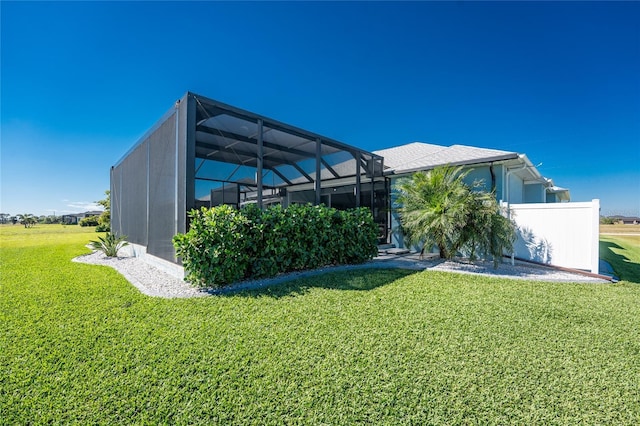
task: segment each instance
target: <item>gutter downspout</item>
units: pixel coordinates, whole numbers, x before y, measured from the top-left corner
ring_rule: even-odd
[[[491,176],[491,191],[495,193],[494,194],[495,196],[496,185],[496,181],[494,169],[494,162],[491,162],[489,168],[489,169]]]

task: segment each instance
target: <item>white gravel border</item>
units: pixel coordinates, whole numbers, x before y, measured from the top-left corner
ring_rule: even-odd
[[[496,270],[491,262],[442,261],[438,259],[420,260],[414,255],[404,256],[381,256],[365,264],[328,267],[310,271],[289,273],[272,278],[242,282],[219,289],[199,289],[184,281],[170,275],[136,257],[124,257],[110,258],[98,251],[78,257],[72,261],[86,264],[105,265],[113,268],[121,274],[143,294],[154,297],[169,298],[188,298],[224,294],[261,288],[300,278],[320,275],[328,272],[369,268],[397,268],[417,270],[431,270],[514,279],[558,282],[587,283],[609,283],[610,281],[535,265],[502,263]]]
[[[177,278],[135,257],[108,257],[99,251],[94,251],[93,253],[76,257],[72,261],[80,263],[109,266],[113,268],[121,274],[142,293],[149,296],[167,298],[186,298],[207,296],[208,293],[197,288],[184,281]]]

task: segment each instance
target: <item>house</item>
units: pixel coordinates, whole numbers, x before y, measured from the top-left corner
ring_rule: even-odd
[[[67,214],[62,216],[62,223],[69,225],[74,225],[78,224],[81,219],[92,216],[100,216],[104,211],[86,211],[88,212],[81,213]]]
[[[369,207],[380,230],[379,242],[403,243],[397,231],[398,219],[391,213],[392,187],[399,179],[419,170],[428,170],[441,165],[461,165],[470,170],[467,180],[483,179],[487,190],[494,190],[498,200],[511,205],[532,204],[549,205],[570,199],[569,191],[554,185],[552,179],[544,178],[524,154],[461,145],[443,146],[417,142],[373,152],[369,152],[333,139],[193,93],[187,92],[111,169],[111,228],[114,233],[128,236],[132,253],[178,276],[181,272],[172,242],[173,235],[186,232],[189,226],[188,213],[191,209],[227,204],[239,207],[253,202],[262,208],[271,204],[320,203],[340,209],[359,207]]]
[[[614,221],[614,223],[620,224],[631,225],[636,225],[640,224],[640,217],[630,217],[617,215],[615,216],[608,217]]]

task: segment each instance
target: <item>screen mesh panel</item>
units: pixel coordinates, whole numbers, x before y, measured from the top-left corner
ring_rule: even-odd
[[[120,194],[121,174],[121,167],[112,167],[110,174],[110,188],[111,210],[110,218],[111,222],[110,226],[112,231],[118,235],[122,234],[120,225],[121,219],[121,198]]]
[[[148,141],[144,141],[136,147],[114,171],[114,175],[118,176],[118,181],[114,183],[114,202],[117,198],[118,210],[112,222],[115,226],[114,230],[120,235],[126,235],[129,242],[147,246],[147,228],[146,224],[147,206],[147,169],[147,155]]]
[[[177,144],[175,114],[163,122],[158,129],[149,136],[149,216],[148,223],[149,231],[147,251],[151,254],[170,261],[174,261],[175,251],[171,241],[177,230],[176,206],[178,194],[176,143]]]

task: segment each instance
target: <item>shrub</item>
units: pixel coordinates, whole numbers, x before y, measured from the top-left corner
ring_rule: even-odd
[[[177,255],[181,257],[187,274],[185,278],[192,283],[202,286],[233,282],[243,278],[250,264],[250,259],[249,255],[251,242],[247,237],[249,229],[249,221],[243,213],[225,204],[211,209],[192,210],[189,214],[191,220],[189,232],[176,235],[173,240]]]
[[[110,226],[107,224],[98,224],[98,226],[96,228],[96,232],[110,232]]]
[[[119,250],[123,247],[130,245],[126,241],[126,236],[118,236],[112,233],[108,233],[103,237],[98,237],[100,241],[90,241],[90,246],[94,249],[101,251],[108,257],[116,257]]]
[[[344,258],[340,263],[361,263],[372,258],[377,255],[377,241],[379,232],[378,227],[373,220],[371,213],[367,208],[360,208],[345,212],[341,212],[341,226],[337,227],[341,234],[339,240],[343,243],[340,248],[341,254]]]
[[[316,268],[326,265],[360,263],[370,259],[377,254],[377,237],[378,229],[368,209],[364,208],[341,211],[321,205],[293,205],[286,209],[279,206],[273,206],[263,211],[252,205],[237,211],[228,206],[190,211],[191,225],[188,233],[175,236],[173,241],[177,253],[182,259],[187,274],[186,279],[199,286],[223,285],[245,278],[273,277],[279,273]]]
[[[242,209],[251,224],[248,237],[253,243],[249,248],[249,253],[251,261],[247,276],[256,278],[274,276],[282,269],[288,269],[291,262],[286,243],[280,239],[285,239],[288,232],[284,209],[277,205],[262,211],[255,205],[250,205]]]
[[[79,221],[79,225],[82,227],[93,226],[98,226],[99,224],[98,220],[98,216],[89,216],[84,218]]]
[[[98,218],[98,224],[96,230],[96,232],[110,232],[110,212],[109,210],[105,210]]]

